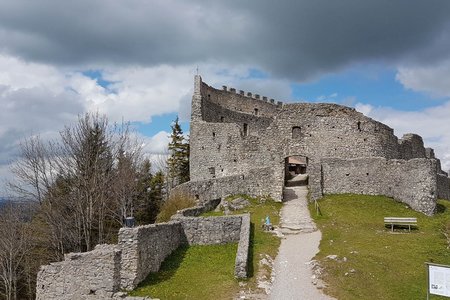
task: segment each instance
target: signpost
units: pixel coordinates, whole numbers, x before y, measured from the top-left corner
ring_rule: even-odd
[[[450,297],[450,266],[435,264],[430,263],[426,263],[427,267],[428,278],[427,299],[429,299],[430,294],[443,296]]]

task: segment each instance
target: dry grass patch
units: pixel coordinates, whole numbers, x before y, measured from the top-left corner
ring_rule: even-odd
[[[171,216],[172,216],[178,212],[176,211],[195,206],[196,202],[194,198],[187,194],[179,192],[174,192],[176,193],[171,193],[169,199],[163,204],[159,213],[157,216],[156,221],[157,223],[166,222],[170,220]]]

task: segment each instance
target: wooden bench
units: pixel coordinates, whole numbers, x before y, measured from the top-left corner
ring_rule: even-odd
[[[411,226],[416,226],[417,228],[417,218],[411,217],[384,217],[384,221],[385,225],[390,225],[391,227],[391,231],[393,231],[395,225],[400,226],[408,226],[410,232],[411,228]]]

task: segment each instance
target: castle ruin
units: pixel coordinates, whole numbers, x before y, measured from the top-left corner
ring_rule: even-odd
[[[189,193],[202,205],[180,211],[170,222],[120,229],[117,245],[98,245],[92,252],[67,254],[64,261],[42,266],[37,277],[36,291],[37,299],[103,299],[122,298],[121,290],[132,290],[151,272],[157,272],[165,258],[181,245],[200,245],[238,242],[234,276],[241,278],[247,277],[250,240],[250,215],[214,217],[199,217],[203,212],[210,211],[227,195],[246,194],[256,196],[269,196],[282,202],[284,186],[292,176],[308,174],[308,184],[312,201],[326,194],[353,193],[360,194],[385,195],[406,203],[412,208],[430,216],[436,210],[436,199],[450,199],[450,180],[447,173],[442,171],[439,159],[435,157],[433,149],[424,147],[422,138],[414,134],[406,134],[399,140],[393,133],[393,129],[362,114],[351,108],[334,104],[293,103],[287,104],[232,88],[215,89],[202,82],[201,76],[195,76],[190,133],[190,181],[175,187],[173,191]]]
[[[393,129],[358,112],[354,109],[336,104],[312,103],[283,103],[266,97],[225,87],[221,90],[208,86],[198,74],[195,79],[191,118],[190,137],[190,171],[191,181],[182,185],[177,189],[188,191],[201,201],[220,198],[232,194],[269,195],[277,200],[282,200],[285,183],[292,170],[308,174],[311,200],[320,198],[325,194],[351,193],[389,196],[408,204],[411,208],[431,216],[435,212],[437,198],[450,199],[450,180],[447,173],[442,171],[439,159],[435,157],[433,149],[424,147],[422,138],[415,134],[406,134],[400,140],[393,134]]]

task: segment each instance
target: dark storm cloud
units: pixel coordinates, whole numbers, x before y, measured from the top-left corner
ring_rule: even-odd
[[[420,64],[422,60],[445,58],[450,53],[441,48],[449,44],[449,29],[450,1],[378,0],[370,1],[352,0],[276,1],[266,0],[244,1],[148,1],[140,0],[120,1],[94,0],[64,1],[55,0],[27,1],[0,1],[0,50],[30,60],[72,66],[137,64],[135,65],[184,64],[199,62],[218,62],[230,64],[252,64],[276,75],[293,79],[302,79],[341,68],[353,63],[372,61],[401,62],[405,60]]]

